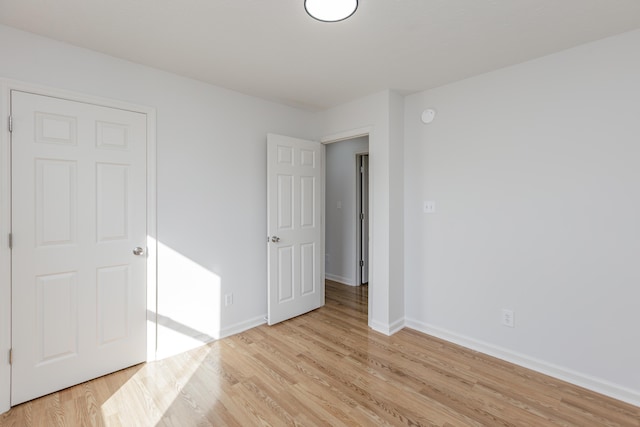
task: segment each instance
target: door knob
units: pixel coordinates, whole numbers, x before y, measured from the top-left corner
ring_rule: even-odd
[[[135,247],[132,252],[133,252],[134,255],[139,256],[143,254],[144,253],[144,249],[140,247]]]
[[[280,238],[276,236],[272,236],[271,241],[274,243],[276,243],[280,241]]]

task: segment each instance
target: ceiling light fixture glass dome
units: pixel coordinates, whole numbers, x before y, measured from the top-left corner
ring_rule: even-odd
[[[355,13],[358,7],[358,0],[305,0],[304,6],[307,13],[312,17],[317,20],[325,22],[337,22],[348,18]]]

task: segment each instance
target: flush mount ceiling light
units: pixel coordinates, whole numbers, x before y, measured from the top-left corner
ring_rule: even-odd
[[[305,0],[305,9],[308,14],[315,19],[324,22],[335,22],[344,20],[354,14],[358,7],[358,0]]]

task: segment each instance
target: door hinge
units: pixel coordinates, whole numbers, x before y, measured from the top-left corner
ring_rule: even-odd
[[[11,365],[13,362],[13,353],[12,349],[9,349],[9,364]]]
[[[360,220],[364,220],[365,215],[363,214],[365,213],[360,213]]]
[[[364,266],[364,261],[362,260],[361,259],[359,263],[361,268],[362,267]]]
[[[364,172],[364,166],[360,166],[360,173],[363,174]]]
[[[8,243],[9,249],[12,249],[13,243],[12,233],[9,233],[8,238]]]
[[[13,129],[12,120],[12,116],[9,116],[8,119],[8,129],[10,133],[11,133]]]

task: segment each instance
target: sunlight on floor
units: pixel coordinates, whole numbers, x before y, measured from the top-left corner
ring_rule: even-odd
[[[221,277],[163,243],[157,241],[158,269],[162,280],[158,282],[157,293],[149,292],[147,319],[149,337],[157,336],[157,341],[149,338],[148,360],[156,360],[143,366],[128,379],[123,378],[124,383],[101,405],[100,410],[106,425],[125,425],[127,420],[140,420],[140,415],[144,415],[144,422],[138,425],[156,425],[177,401],[185,396],[184,389],[213,349],[203,345],[219,337],[221,301]],[[213,394],[218,394],[218,383],[216,379],[207,382],[207,390]],[[154,246],[156,241],[150,238]]]
[[[202,362],[208,357],[212,349],[206,346],[196,350],[157,362],[152,362],[146,365],[135,374],[114,393],[101,407],[101,413],[106,425],[125,425],[127,420],[138,420],[142,422],[138,425],[156,425],[183,394],[184,389],[201,366]],[[209,392],[213,395],[218,395],[219,385],[215,380],[208,382]],[[143,413],[145,417],[144,422],[139,418]]]

